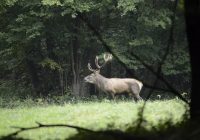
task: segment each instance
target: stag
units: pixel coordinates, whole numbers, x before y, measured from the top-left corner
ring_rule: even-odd
[[[95,85],[101,90],[106,93],[111,95],[114,100],[115,98],[115,96],[119,94],[126,93],[130,95],[128,96],[132,96],[137,99],[135,101],[142,100],[142,99],[139,94],[143,86],[142,82],[139,81],[135,79],[129,78],[107,78],[101,75],[100,73],[100,69],[108,62],[112,60],[112,55],[108,53],[105,53],[103,57],[104,59],[104,63],[100,66],[98,62],[98,56],[96,56],[95,61],[96,69],[93,69],[90,64],[89,62],[88,64],[88,68],[92,73],[84,78],[84,81]]]

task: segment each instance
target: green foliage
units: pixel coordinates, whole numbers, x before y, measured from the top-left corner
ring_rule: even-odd
[[[182,73],[190,73],[191,70],[189,66],[190,64],[189,60],[188,57],[189,59],[189,54],[184,50],[180,48],[181,49],[177,49],[169,55],[168,60],[163,67],[163,72],[168,75],[174,75]]]
[[[150,10],[151,7],[146,7],[142,10],[145,10],[140,14],[142,15],[138,18],[138,22],[142,23],[146,26],[148,27],[146,28],[152,28],[152,27],[156,28],[161,27],[159,28],[165,29],[171,24],[171,20],[170,17],[172,13],[169,9],[158,9],[160,10],[154,9]]]
[[[48,67],[53,70],[56,70],[54,69],[58,70],[62,70],[61,66],[53,60],[48,58],[46,58],[40,62],[39,65],[41,65],[43,67]]]
[[[139,38],[129,42],[129,45],[133,46],[137,46],[148,45],[152,45],[153,43],[152,37],[151,39],[149,36],[145,36],[147,37]]]
[[[7,80],[3,81],[1,79],[0,84],[0,107],[8,107],[10,108],[18,106],[25,102],[30,102],[28,101],[21,101],[23,100],[29,96],[31,96],[33,91],[32,91],[31,87],[28,86],[26,87],[23,86],[23,83],[14,83],[17,82],[18,81],[13,82],[15,81],[11,81]],[[23,104],[26,105],[28,104]]]
[[[136,5],[137,7],[137,4],[144,1],[145,0],[119,0],[118,3],[117,8],[119,8],[122,12],[122,16],[127,14],[127,12],[136,12],[137,10]]]
[[[162,58],[167,46],[169,37],[169,31],[172,23],[171,18],[173,14],[173,1],[167,1],[163,2],[147,0],[117,0],[119,1],[105,0],[101,1],[97,0],[36,0],[34,2],[29,0],[4,0],[0,2],[1,9],[0,13],[0,75],[1,79],[13,80],[12,75],[17,75],[14,79],[33,86],[33,90],[41,94],[51,92],[60,92],[62,82],[69,87],[71,87],[75,76],[71,71],[73,66],[72,61],[75,57],[81,62],[75,62],[74,68],[79,68],[78,77],[83,78],[87,72],[87,66],[88,61],[98,54],[102,54],[105,50],[97,38],[93,35],[91,29],[77,16],[80,15],[86,19],[97,29],[104,40],[111,48],[130,69],[133,69],[139,73],[144,69],[144,66],[132,56],[132,53],[137,54],[144,62],[153,67],[157,67]],[[189,56],[186,48],[187,44],[184,27],[184,19],[182,11],[178,8],[176,17],[173,40],[174,39],[173,46],[162,70],[163,75],[174,75],[184,73],[190,73]],[[112,69],[116,76],[126,76],[117,70],[123,68],[120,66],[114,67]],[[141,77],[146,74],[142,74],[137,77]],[[190,77],[185,77],[188,81]],[[78,45],[78,49],[74,48]]]
[[[54,6],[52,5],[61,6],[61,4],[60,0],[42,0],[42,4],[45,5]],[[68,2],[73,2],[73,0],[68,0]]]
[[[184,0],[179,0],[178,3],[178,7],[180,10],[184,10],[184,2],[185,4]]]

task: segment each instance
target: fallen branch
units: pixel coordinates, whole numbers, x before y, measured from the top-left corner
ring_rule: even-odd
[[[95,131],[85,128],[77,126],[64,124],[44,124],[37,122],[36,121],[37,126],[29,127],[18,127],[14,126],[11,128],[16,128],[20,130],[17,130],[17,131],[7,135],[8,136],[3,137],[3,139],[13,137],[17,135],[22,132],[32,130],[43,128],[56,127],[64,127],[76,129],[78,131],[83,131],[87,132],[94,133]]]
[[[44,124],[37,122],[36,121],[37,126],[29,127],[18,127],[14,126],[11,128],[15,128],[19,129],[19,130],[4,137],[1,137],[0,139],[8,140],[13,139],[18,139],[15,136],[22,132],[27,131],[43,128],[61,127],[71,128],[75,129],[80,132],[90,133],[91,134],[95,134],[95,137],[101,136],[103,135],[109,137],[111,137],[115,139],[131,140],[132,139],[142,140],[146,140],[148,139],[143,136],[137,136],[126,133],[119,130],[104,130],[96,131],[89,129],[77,126],[64,124]],[[21,138],[19,139],[24,139],[22,138]]]

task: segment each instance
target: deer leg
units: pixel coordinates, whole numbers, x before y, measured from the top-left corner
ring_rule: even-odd
[[[140,94],[136,94],[135,96],[137,100],[135,101],[143,101],[143,99],[138,95]]]
[[[115,94],[113,92],[109,92],[109,93],[111,96],[114,101],[116,98]]]
[[[134,97],[132,92],[130,92],[129,94],[128,92],[128,97],[132,100],[133,99],[134,101]]]
[[[131,87],[132,94],[133,94],[136,99],[136,102],[139,101],[143,100],[140,96],[139,94],[140,92],[139,86],[137,86],[135,85]]]
[[[115,95],[111,92],[106,92],[106,93],[109,97],[110,101],[111,99],[115,100]]]
[[[116,97],[112,92],[111,95],[114,101],[115,99],[116,101]]]

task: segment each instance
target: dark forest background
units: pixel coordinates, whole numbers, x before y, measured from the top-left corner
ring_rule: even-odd
[[[86,75],[90,74],[87,68],[87,63],[91,62],[94,67],[94,60],[97,55],[101,58],[103,53],[107,51],[102,43],[94,33],[90,25],[98,32],[103,40],[110,46],[112,51],[127,67],[131,74],[115,59],[104,68],[101,72],[105,77],[131,77],[142,81],[145,85],[141,96],[145,98],[156,77],[152,72],[147,69],[141,62],[135,59],[132,54],[136,54],[146,64],[152,68],[152,70],[156,70],[159,66],[166,49],[169,48],[169,54],[166,59],[162,68],[161,74],[175,89],[181,93],[185,92],[190,94],[191,81],[190,74],[191,72],[185,27],[184,10],[183,1],[171,1],[149,0],[86,0],[36,0],[32,1],[26,0],[1,0],[0,5],[0,95],[14,95],[23,97],[28,95],[40,97],[45,97],[53,95],[66,95],[81,96],[100,95],[99,91],[92,85],[84,84],[83,79]],[[158,90],[158,94],[162,94],[165,98],[171,95],[162,91],[167,91],[168,87],[160,80],[156,86]],[[173,31],[171,37],[169,36],[173,25]],[[168,47],[169,42],[172,44]]]

